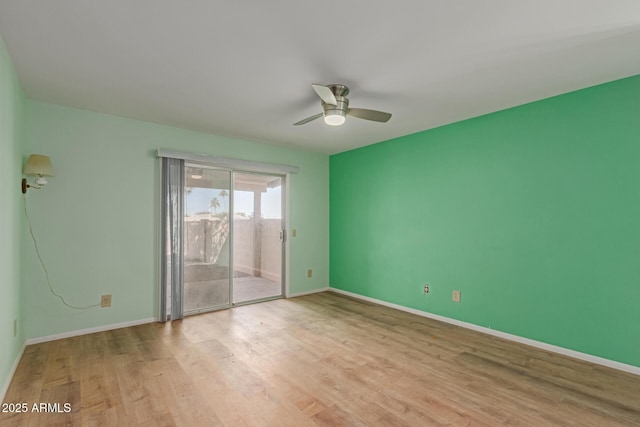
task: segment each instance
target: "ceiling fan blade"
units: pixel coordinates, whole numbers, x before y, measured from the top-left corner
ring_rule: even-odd
[[[323,113],[319,113],[319,114],[314,115],[306,118],[295,123],[294,122],[294,126],[298,125],[302,125],[317,119],[323,116]]]
[[[334,94],[329,87],[321,85],[316,84],[312,84],[312,87],[321,99],[327,104],[333,105],[337,105],[337,101]]]
[[[359,118],[373,121],[382,122],[387,122],[391,118],[392,114],[384,112],[374,110],[357,108],[350,108],[348,111],[348,115]]]

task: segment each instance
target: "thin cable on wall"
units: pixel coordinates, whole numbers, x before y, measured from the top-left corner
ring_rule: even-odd
[[[74,309],[87,309],[101,306],[97,304],[86,306],[75,306],[67,303],[63,297],[55,292],[51,284],[48,271],[46,267],[40,254],[38,246],[37,241],[34,234],[31,223],[28,213],[26,197],[23,194],[24,202],[24,210],[27,223],[28,227],[34,246],[37,257],[40,263],[45,274],[46,281],[51,294],[60,299],[63,304],[68,307]]]

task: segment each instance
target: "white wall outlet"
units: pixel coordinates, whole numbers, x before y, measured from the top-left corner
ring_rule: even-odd
[[[452,293],[452,301],[455,302],[459,303],[461,299],[461,292],[457,290],[454,290]]]
[[[110,307],[111,305],[111,295],[102,295],[101,298],[101,307]]]
[[[429,286],[430,285],[426,284],[424,286],[424,294],[428,294],[429,292]]]
[[[307,278],[311,278],[313,273],[312,274],[312,269],[308,269],[307,272]]]

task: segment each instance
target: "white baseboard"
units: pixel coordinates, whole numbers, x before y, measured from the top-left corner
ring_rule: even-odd
[[[566,356],[600,365],[637,375],[640,375],[640,367],[634,366],[584,353],[526,338],[499,331],[435,314],[368,297],[339,289],[329,287],[329,291],[392,308],[420,316],[429,318],[501,338],[520,343]]]
[[[155,322],[158,320],[155,318],[148,318],[134,321],[124,322],[113,324],[90,328],[67,332],[46,336],[34,338],[30,338],[26,340],[26,345],[36,344],[66,338],[111,330]]]
[[[0,402],[4,402],[4,399],[7,391],[13,378],[19,363],[26,347],[26,343],[23,343],[21,349],[17,355],[15,360],[4,384],[0,393]]]
[[[292,298],[317,293],[326,292],[331,290],[332,289],[328,287],[324,287],[324,288],[313,289],[311,290],[295,293],[287,295],[287,298]]]

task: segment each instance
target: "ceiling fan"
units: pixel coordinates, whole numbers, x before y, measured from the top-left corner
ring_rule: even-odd
[[[349,101],[347,97],[349,90],[347,86],[339,84],[334,84],[326,86],[317,84],[311,84],[314,90],[322,100],[321,104],[323,108],[323,112],[306,118],[295,123],[294,126],[298,125],[302,125],[324,116],[324,120],[326,124],[334,126],[342,125],[345,121],[347,115],[367,120],[382,122],[386,122],[393,116],[389,113],[374,110],[357,108],[349,108]]]

